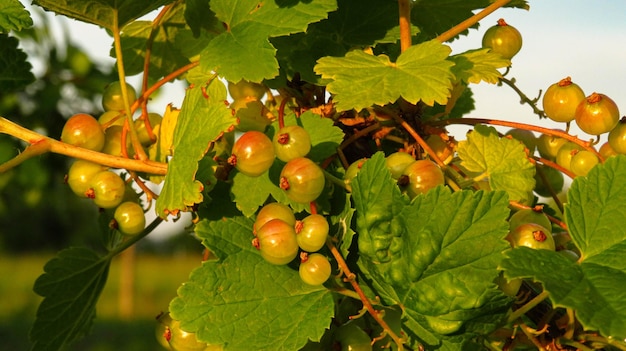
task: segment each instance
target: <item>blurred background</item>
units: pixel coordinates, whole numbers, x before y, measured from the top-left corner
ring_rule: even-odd
[[[97,209],[87,200],[77,198],[63,182],[71,160],[63,156],[47,154],[28,161],[9,172],[0,175],[0,275],[0,336],[3,350],[29,350],[28,335],[40,298],[32,292],[33,282],[42,273],[44,264],[59,250],[72,246],[102,247],[100,234],[93,230],[98,216]],[[523,50],[515,57],[508,78],[515,77],[520,88],[532,98],[551,84],[567,76],[580,85],[588,96],[593,90],[609,95],[622,109],[626,109],[626,98],[622,85],[626,78],[626,70],[621,68],[626,59],[626,47],[622,45],[626,30],[626,2],[602,0],[592,2],[575,0],[552,0],[548,1],[530,1],[531,11],[503,9],[483,20],[481,27],[451,44],[454,54],[480,47],[483,32],[502,17],[521,32],[524,38]],[[0,114],[24,126],[58,139],[66,117],[79,112],[101,115],[101,92],[108,83],[117,79],[109,52],[112,38],[101,28],[45,13],[23,1],[37,26],[13,35],[19,36],[38,80],[21,93],[0,95]],[[97,308],[97,315],[92,334],[71,346],[68,350],[126,351],[159,350],[155,336],[155,317],[166,309],[178,286],[187,279],[189,272],[200,264],[203,249],[186,228],[189,222],[187,217],[175,223],[169,222],[137,245],[134,255],[118,257],[113,263],[108,282]],[[471,117],[513,120],[559,128],[564,127],[544,120],[540,122],[529,106],[519,105],[519,97],[509,87],[482,84],[472,86],[476,108]],[[184,92],[179,82],[166,85],[150,105],[156,111],[163,111],[169,102],[180,108]],[[0,163],[10,159],[24,144],[3,136],[0,140]],[[468,126],[451,129],[462,139]],[[130,83],[139,87],[139,77],[131,77]]]

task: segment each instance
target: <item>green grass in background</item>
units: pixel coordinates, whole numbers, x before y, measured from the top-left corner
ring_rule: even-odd
[[[121,320],[118,302],[121,266],[118,257],[113,261],[107,283],[97,306],[97,316],[91,333],[69,347],[68,351],[78,350],[85,351],[149,351],[162,350],[155,338],[156,316],[162,311],[167,310],[169,302],[176,296],[176,290],[188,277],[190,272],[201,264],[201,253],[196,254],[162,255],[161,256],[140,254],[136,255],[134,272],[135,276],[132,317],[127,320]],[[36,311],[41,298],[31,290],[37,277],[43,273],[43,266],[54,255],[48,254],[11,255],[1,254],[0,259],[0,313],[0,336],[3,350],[20,351],[29,349],[28,332],[33,322]]]

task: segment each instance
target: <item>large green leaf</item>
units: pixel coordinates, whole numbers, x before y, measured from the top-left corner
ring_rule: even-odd
[[[18,31],[24,28],[32,27],[33,22],[28,11],[24,7],[18,0],[0,0],[0,33],[6,33],[12,30]]]
[[[276,49],[269,43],[269,38],[291,34],[305,31],[310,23],[316,22],[327,17],[329,12],[336,9],[336,0],[320,0],[313,2],[288,2],[281,1],[261,2],[254,0],[212,0],[210,4],[211,10],[216,14],[217,18],[226,24],[227,31],[217,36],[204,50],[201,55],[201,65],[215,71],[228,80],[236,82],[242,79],[258,82],[264,79],[271,79],[278,75],[278,63],[275,57]]]
[[[319,341],[334,315],[334,300],[329,290],[322,286],[308,286],[302,282],[297,271],[291,267],[273,265],[263,260],[259,253],[252,245],[252,220],[239,217],[222,221],[203,221],[198,224],[196,233],[203,243],[219,257],[218,261],[205,262],[191,273],[189,281],[179,287],[178,294],[169,307],[173,318],[181,320],[181,327],[185,330],[196,333],[200,340],[216,345],[223,345],[224,351],[251,350],[298,350],[309,340]]]
[[[18,40],[5,34],[0,34],[0,47],[2,47],[2,53],[0,56],[0,89],[4,94],[14,91],[21,90],[27,85],[33,82],[35,78],[31,71],[32,67],[27,60],[27,56],[22,50],[18,48]]]
[[[176,124],[173,143],[173,156],[169,164],[163,188],[156,204],[156,210],[158,215],[163,217],[202,202],[203,198],[202,193],[204,186],[196,178],[198,163],[206,153],[210,143],[233,124],[231,110],[223,103],[226,99],[226,88],[221,81],[214,79],[206,86],[200,85],[188,89]]]
[[[451,49],[435,40],[412,46],[400,55],[396,62],[391,62],[388,56],[382,55],[374,56],[358,50],[352,51],[342,57],[326,57],[319,59],[315,69],[316,73],[321,74],[322,78],[332,80],[327,86],[329,92],[333,94],[333,100],[338,110],[363,109],[373,104],[384,105],[395,101],[401,97],[413,104],[421,101],[428,105],[432,105],[436,102],[442,104],[446,103],[452,87],[451,81],[454,77],[450,69],[454,64],[447,59]]]
[[[116,18],[119,28],[132,21],[162,6],[172,2],[174,0],[61,0],[34,0],[33,3],[55,13],[89,23],[95,24],[108,29],[113,29]]]
[[[360,259],[359,264],[386,303],[402,305],[407,317],[405,330],[414,342],[423,343],[428,350],[467,350],[475,346],[471,340],[478,335],[483,335],[495,329],[505,312],[509,302],[496,288],[492,281],[498,276],[497,266],[509,244],[503,239],[507,232],[508,200],[505,192],[461,191],[453,193],[442,186],[416,197],[410,204],[392,181],[383,156],[379,153],[366,162],[352,184],[356,215]]]
[[[568,200],[565,211],[566,222],[573,241],[582,253],[580,262],[574,263],[555,252],[540,250],[520,249],[512,250],[501,264],[507,277],[529,277],[541,282],[555,305],[574,309],[577,317],[585,329],[598,331],[605,336],[610,336],[620,340],[626,339],[626,308],[624,304],[624,292],[626,288],[626,227],[622,224],[626,214],[626,186],[624,182],[626,175],[626,156],[619,155],[608,159],[604,165],[600,165],[591,170],[587,177],[576,177],[568,193]]]
[[[526,155],[523,144],[514,139],[499,137],[495,128],[477,125],[472,132],[468,134],[466,141],[459,142],[457,152],[462,161],[461,165],[470,171],[478,173],[480,178],[488,178],[492,190],[505,190],[509,195],[510,200],[525,202],[532,200],[532,191],[535,185],[535,168]]]
[[[33,343],[32,350],[37,351],[56,351],[88,332],[96,313],[96,303],[107,279],[111,258],[107,257],[102,257],[87,248],[71,248],[62,251],[45,265],[44,272],[35,282],[34,291],[44,298],[38,309],[35,322],[30,332],[30,337]]]

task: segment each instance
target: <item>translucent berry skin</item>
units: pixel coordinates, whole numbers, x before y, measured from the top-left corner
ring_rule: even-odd
[[[117,222],[118,228],[122,233],[129,235],[135,235],[142,232],[146,223],[145,216],[142,207],[138,203],[129,201],[120,203],[116,208],[114,214],[114,218]]]
[[[329,224],[324,216],[317,214],[311,214],[298,223],[296,225],[297,242],[301,249],[308,252],[315,252],[321,249],[325,245],[329,230]]]
[[[396,180],[399,179],[406,167],[415,162],[415,158],[409,154],[405,152],[396,152],[387,156],[385,160],[386,162],[386,166],[389,170],[391,174],[392,178]]]
[[[522,224],[529,223],[535,223],[540,225],[547,229],[551,233],[552,224],[546,214],[542,212],[531,209],[521,209],[517,211],[510,217],[509,222],[510,230],[513,230]]]
[[[301,262],[299,268],[299,275],[304,283],[315,286],[320,285],[327,281],[331,274],[331,266],[329,260],[324,255],[317,253],[312,253],[314,254],[305,255],[306,259]]]
[[[260,100],[264,96],[266,92],[266,88],[262,84],[248,81],[244,80],[240,80],[239,82],[228,82],[227,88],[229,93],[234,100],[240,100],[244,99],[253,100]]]
[[[611,148],[618,154],[626,154],[626,119],[622,119],[609,133],[608,138],[608,142]]]
[[[571,159],[570,163],[570,167],[573,173],[578,176],[586,176],[593,167],[599,163],[599,159],[596,154],[588,150],[579,150],[578,152],[574,153]]]
[[[100,124],[93,116],[82,113],[74,115],[67,120],[62,130],[61,137],[61,141],[76,146],[96,151],[101,151],[105,142],[105,134]]]
[[[279,219],[285,222],[290,225],[295,226],[296,220],[293,211],[289,206],[280,203],[275,202],[264,205],[258,213],[253,226],[253,233],[256,233],[258,229],[262,227],[266,223],[273,219]]]
[[[358,160],[349,165],[344,175],[344,180],[345,186],[347,191],[351,192],[352,190],[351,184],[353,180],[358,174],[365,161],[367,161],[367,158],[362,158]]]
[[[284,162],[287,162],[293,159],[306,156],[311,151],[311,142],[309,134],[305,129],[297,125],[290,125],[279,129],[273,137],[273,142],[277,158]]]
[[[232,151],[232,155],[229,162],[235,166],[237,170],[246,175],[252,177],[256,177],[266,172],[271,166],[275,159],[275,153],[272,141],[263,133],[256,131],[249,131],[242,134],[234,143]]]
[[[407,193],[411,199],[420,194],[423,194],[436,186],[445,184],[445,178],[443,173],[437,164],[429,160],[417,160],[405,168],[402,174],[408,177],[408,182]]]
[[[518,226],[514,230],[510,231],[506,239],[510,242],[513,248],[523,246],[535,249],[544,249],[554,251],[555,249],[555,244],[554,239],[550,233],[550,231],[541,225],[534,223],[526,223]]]
[[[134,126],[138,136],[140,143],[144,146],[150,146],[156,142],[156,138],[155,131],[161,123],[163,118],[160,114],[156,113],[149,113],[148,118],[153,134],[152,134],[155,139],[151,139],[151,137],[148,132],[147,127],[144,120],[140,118],[134,121]]]
[[[98,207],[107,209],[116,207],[122,202],[125,192],[125,181],[117,174],[108,170],[95,174],[91,181],[87,196],[93,199],[94,202]]]
[[[489,28],[485,33],[482,40],[482,48],[490,48],[492,52],[500,54],[504,59],[510,59],[518,53],[522,46],[522,37],[520,32],[515,28],[507,24],[504,19],[500,19],[496,25]]]
[[[559,150],[562,146],[568,142],[568,140],[560,137],[557,137],[546,134],[541,134],[537,139],[537,150],[542,157],[551,160],[555,160]]]
[[[549,86],[542,98],[542,102],[545,115],[552,120],[558,122],[569,122],[575,119],[575,112],[579,104],[585,99],[585,95],[582,89],[576,84],[572,82],[570,77],[566,77],[560,81]]]
[[[279,219],[272,219],[257,230],[258,248],[263,258],[268,262],[277,265],[283,265],[292,261],[297,255],[298,251],[298,247],[295,230],[293,226]]]
[[[68,173],[67,182],[71,189],[77,196],[85,198],[87,197],[86,193],[90,186],[92,178],[97,174],[108,169],[107,167],[96,163],[78,159],[70,167]]]
[[[120,81],[112,82],[106,86],[103,92],[102,101],[102,105],[105,111],[120,111],[125,110],[124,101]],[[129,83],[125,83],[129,99],[129,104],[133,104],[137,98],[136,91]]]
[[[592,135],[598,135],[610,132],[614,128],[617,126],[620,117],[619,110],[615,102],[607,96],[603,94],[593,93],[579,104],[575,112],[575,117],[576,123],[581,130],[586,133]]]
[[[287,195],[292,201],[300,203],[309,203],[316,200],[323,191],[325,184],[325,180],[324,173],[318,165],[309,159],[304,157],[294,159],[288,162],[283,168],[280,175],[280,187],[285,191]]]

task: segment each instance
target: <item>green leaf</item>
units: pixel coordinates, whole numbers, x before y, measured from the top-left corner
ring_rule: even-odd
[[[415,104],[420,101],[428,105],[435,103],[445,104],[450,94],[452,75],[450,69],[453,63],[447,59],[451,49],[436,41],[431,41],[412,46],[400,55],[395,63],[391,62],[386,55],[373,56],[359,50],[351,51],[343,57],[326,57],[319,59],[315,69],[316,73],[321,74],[322,78],[332,80],[327,87],[329,92],[333,94],[333,98],[338,110],[362,109],[373,104],[383,105],[393,102],[402,97],[409,102]]]
[[[402,304],[407,317],[406,326],[409,336],[422,341],[428,349],[453,349],[444,344],[466,344],[470,338],[493,331],[503,317],[510,302],[497,290],[493,281],[498,274],[497,266],[509,244],[503,239],[507,233],[508,201],[506,193],[500,191],[486,192],[459,191],[452,194],[446,187],[439,187],[417,197],[410,204],[393,182],[382,154],[378,153],[365,163],[352,184],[356,215],[360,259],[359,266],[374,283],[378,294],[389,304]]]
[[[236,82],[242,79],[259,82],[265,79],[270,79],[278,75],[278,63],[275,57],[276,49],[269,43],[269,38],[291,34],[305,31],[309,23],[316,22],[327,17],[329,12],[336,9],[336,0],[323,0],[312,2],[290,2],[288,5],[285,1],[259,2],[255,0],[212,0],[209,5],[219,19],[227,25],[227,31],[217,36],[202,52],[200,62],[207,69],[216,71],[227,80]]]
[[[44,272],[35,282],[34,291],[44,298],[38,309],[36,319],[30,333],[30,337],[33,343],[32,350],[41,351],[56,351],[88,332],[96,313],[96,303],[106,281],[111,259],[107,257],[101,257],[96,253],[86,248],[70,248],[61,252],[44,266]]]
[[[198,167],[198,163],[206,153],[210,143],[233,124],[231,110],[223,103],[226,99],[226,88],[220,80],[214,79],[206,86],[195,86],[187,90],[176,125],[173,143],[173,156],[168,167],[168,173],[165,179],[164,186],[156,204],[157,215],[164,217],[171,213],[175,213],[180,210],[185,210],[192,205],[202,202],[203,198],[202,193],[204,186],[195,178]]]
[[[572,240],[582,253],[580,263],[574,263],[555,252],[540,250],[512,250],[501,264],[507,277],[530,277],[542,283],[555,306],[574,308],[578,319],[585,329],[598,331],[604,336],[622,340],[626,339],[626,311],[624,307],[623,293],[626,289],[626,228],[620,223],[626,216],[626,187],[623,180],[626,175],[626,156],[620,155],[606,159],[605,163],[596,167],[585,177],[576,177],[568,193],[568,200],[565,211],[565,218]]]
[[[134,21],[123,28],[122,35],[122,44],[124,64],[127,75],[135,75],[143,72],[148,39],[152,39],[150,54],[150,67],[149,74],[152,79],[158,79],[189,63],[191,58],[195,58],[210,41],[219,33],[223,31],[223,27],[215,28],[210,32],[202,30],[197,36],[193,35],[191,30],[186,26],[184,14],[186,8],[182,4],[169,10],[160,22],[159,26],[154,29],[152,21]],[[216,26],[217,20],[209,15],[204,15],[206,24]],[[115,56],[114,48],[110,55]],[[206,75],[204,81],[210,76]]]
[[[108,29],[113,30],[116,16],[119,28],[134,20],[173,1],[171,0],[68,0],[64,1],[52,0],[34,0],[33,3],[55,13],[85,22],[95,24]]]
[[[205,262],[191,273],[190,279],[179,288],[177,297],[171,302],[170,309],[172,317],[181,321],[181,326],[185,331],[196,332],[199,339],[213,345],[223,345],[225,351],[250,350],[298,350],[309,340],[319,341],[334,315],[334,300],[329,290],[322,286],[308,286],[302,282],[296,270],[288,266],[272,265],[263,260],[257,250],[251,244],[252,236],[252,221],[244,218],[236,218],[223,221],[201,221],[195,231],[206,246],[219,257],[218,261]]]
[[[511,201],[527,202],[531,200],[535,182],[534,178],[535,168],[526,155],[523,144],[513,139],[499,137],[495,128],[481,125],[477,125],[472,132],[468,134],[466,141],[459,142],[457,152],[462,161],[461,165],[471,172],[475,172],[480,174],[479,178],[487,177],[492,190],[503,190],[507,192]]]
[[[492,53],[487,49],[471,50],[451,57],[456,64],[452,69],[456,77],[466,83],[479,83],[482,81],[493,84],[498,83],[502,75],[497,69],[510,66],[510,60],[502,59],[500,55]]]
[[[22,29],[31,27],[33,23],[29,13],[21,3],[17,0],[0,0],[0,33],[7,33],[12,30],[19,31]]]
[[[27,60],[27,56],[22,50],[18,48],[18,40],[5,34],[0,34],[0,47],[3,47],[0,57],[0,91],[7,93],[20,90],[29,84],[34,82],[35,78],[31,71],[32,67]]]

